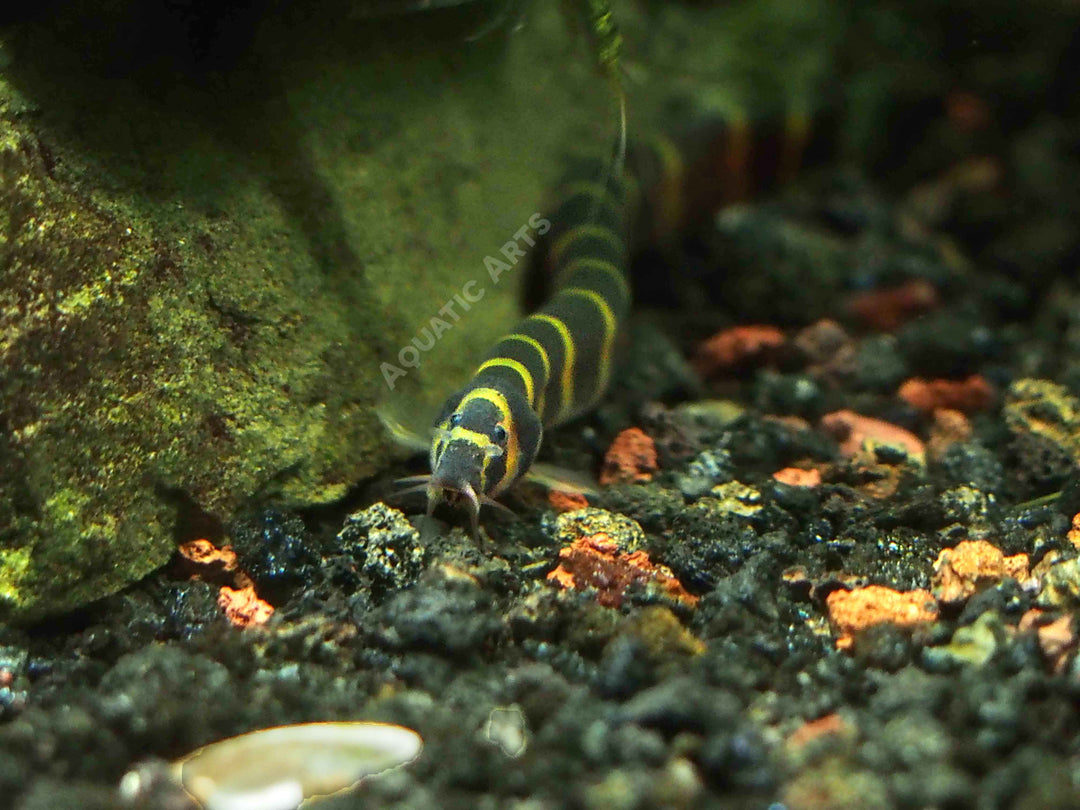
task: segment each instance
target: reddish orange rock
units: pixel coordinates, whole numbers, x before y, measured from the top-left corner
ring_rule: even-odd
[[[964,601],[982,588],[995,583],[1008,576],[1023,582],[1029,578],[1029,558],[1025,553],[1007,557],[1001,550],[985,540],[962,541],[954,548],[944,549],[940,552],[934,565],[934,574],[932,579],[934,595],[943,603],[954,603]]]
[[[253,584],[249,583],[237,590],[226,585],[220,588],[218,599],[218,605],[232,625],[239,628],[244,628],[264,624],[273,614],[274,610],[272,606],[257,597]]]
[[[1044,612],[1035,607],[1026,612],[1019,622],[1017,630],[1021,633],[1035,631],[1041,650],[1056,674],[1063,672],[1070,655],[1077,647],[1077,639],[1072,627],[1071,615],[1065,615],[1053,621],[1046,621]]]
[[[554,489],[549,491],[548,496],[549,504],[555,509],[560,512],[567,512],[588,507],[588,501],[586,496],[580,493],[571,493]]]
[[[994,403],[995,391],[988,381],[980,375],[972,375],[962,381],[941,379],[927,380],[920,378],[912,378],[903,383],[898,391],[898,397],[916,409],[927,412],[940,408],[945,408],[968,413],[987,409]]]
[[[777,481],[791,486],[795,486],[811,488],[819,486],[822,480],[820,471],[817,469],[802,469],[794,467],[788,467],[773,473],[772,477]]]
[[[924,445],[915,435],[900,427],[885,421],[865,416],[846,409],[833,412],[822,417],[820,426],[839,442],[841,451],[844,455],[852,457],[860,453],[865,443],[903,447],[909,455],[920,459],[924,457]]]
[[[967,417],[959,411],[943,408],[938,408],[933,411],[933,422],[930,428],[930,435],[927,444],[928,453],[932,459],[940,459],[947,449],[955,444],[968,441],[974,432]]]
[[[762,419],[766,421],[781,425],[795,432],[807,430],[812,430],[812,425],[805,418],[795,415],[785,415],[763,414]]]
[[[938,307],[939,297],[935,287],[925,280],[917,279],[905,283],[896,287],[854,294],[846,300],[846,310],[866,325],[881,331],[891,331],[917,316]]]
[[[1080,513],[1076,513],[1072,518],[1071,523],[1071,527],[1066,536],[1069,541],[1075,548],[1080,549]]]
[[[793,340],[794,346],[806,355],[811,364],[825,364],[834,359],[838,354],[846,352],[853,347],[855,343],[839,323],[831,319],[822,319],[798,331]]]
[[[785,336],[780,329],[767,325],[744,325],[730,328],[717,333],[699,345],[693,360],[693,365],[702,377],[710,377],[718,372],[735,368],[753,362],[758,362],[785,344]]]
[[[791,749],[803,749],[808,743],[821,738],[831,736],[851,736],[855,731],[838,713],[832,713],[805,723],[789,735],[785,742],[786,746]]]
[[[558,567],[547,575],[547,579],[566,589],[595,589],[597,603],[607,607],[620,607],[627,589],[636,582],[642,585],[652,583],[673,599],[691,607],[696,606],[698,598],[687,592],[668,567],[652,563],[646,551],[620,552],[617,543],[606,533],[601,532],[590,536],[574,540],[571,545],[560,550],[559,555],[561,561]]]
[[[606,453],[600,476],[600,484],[605,485],[616,483],[643,483],[649,481],[658,467],[657,451],[653,440],[639,428],[628,428],[618,435]]]
[[[209,575],[221,575],[237,570],[237,560],[235,552],[228,545],[219,549],[210,541],[206,539],[197,539],[183,544],[179,547],[178,552],[187,567],[193,569],[196,574],[205,578]]]
[[[957,129],[966,132],[972,132],[984,129],[990,123],[992,115],[989,105],[982,97],[972,92],[963,90],[954,90],[945,97],[945,108],[948,119]]]
[[[799,331],[791,342],[806,357],[808,373],[825,378],[844,378],[850,376],[858,369],[858,345],[837,322],[829,319],[822,319]]]
[[[207,539],[198,539],[184,544],[178,549],[184,567],[192,578],[219,585],[218,604],[227,618],[234,626],[242,628],[264,623],[273,614],[273,607],[256,596],[254,585],[248,575],[239,569],[235,552],[228,545],[219,549]]]
[[[901,627],[910,628],[934,622],[937,617],[937,606],[932,595],[924,590],[899,592],[883,586],[872,585],[861,588],[834,591],[825,598],[830,620],[839,634],[836,644],[839,649],[849,649],[853,644],[854,634],[872,626],[885,623],[891,623]]]

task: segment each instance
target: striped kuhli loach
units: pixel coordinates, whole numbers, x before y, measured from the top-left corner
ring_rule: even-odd
[[[540,309],[524,319],[492,348],[464,389],[449,398],[436,422],[430,455],[432,473],[426,484],[430,511],[442,500],[465,503],[469,510],[475,535],[481,503],[490,503],[529,470],[540,447],[543,430],[584,413],[604,393],[611,374],[615,342],[631,301],[626,271],[629,221],[627,175],[608,171],[607,181],[573,179],[564,186],[563,202],[552,218],[555,223],[547,259],[555,278],[556,292]]]
[[[466,506],[477,536],[481,504],[502,507],[494,499],[533,468],[544,430],[583,414],[603,395],[611,377],[617,338],[629,309],[631,294],[627,268],[632,249],[648,241],[663,241],[706,212],[789,173],[807,139],[805,122],[789,117],[778,136],[776,128],[755,131],[741,120],[698,128],[683,150],[663,136],[629,149],[625,165],[614,169],[610,160],[582,160],[566,174],[548,238],[545,265],[555,293],[497,343],[478,366],[468,385],[448,399],[435,423],[430,448],[431,474],[404,479],[427,491],[429,515],[440,502]]]

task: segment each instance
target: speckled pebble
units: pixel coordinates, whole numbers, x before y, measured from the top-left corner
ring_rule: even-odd
[[[255,581],[260,596],[274,604],[284,603],[293,592],[311,580],[317,570],[321,560],[320,550],[299,517],[271,510],[267,510],[249,518],[237,521],[231,528],[230,542],[237,555],[240,567]]]
[[[605,534],[624,552],[634,552],[643,546],[645,537],[641,528],[634,520],[618,514],[595,508],[586,508],[559,515],[555,522],[555,541],[561,545],[570,545],[577,539],[589,537],[599,534]]]
[[[1040,590],[1036,598],[1036,605],[1045,608],[1053,608],[1074,607],[1080,604],[1080,559],[1075,558],[1053,564],[1043,577]]]
[[[734,465],[729,452],[723,449],[704,450],[689,462],[685,471],[676,476],[676,483],[683,495],[691,499],[697,498],[707,493],[713,486],[732,480],[734,473]]]
[[[362,570],[370,579],[375,595],[402,590],[414,583],[423,569],[425,553],[418,531],[412,526],[401,512],[381,502],[349,515],[337,537],[340,549],[359,563]]]

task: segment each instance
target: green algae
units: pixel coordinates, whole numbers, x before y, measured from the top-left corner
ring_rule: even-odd
[[[1004,642],[1007,630],[1001,616],[992,610],[982,614],[970,625],[959,627],[953,632],[951,640],[947,645],[925,648],[923,655],[927,665],[941,670],[953,666],[969,666],[980,667],[986,665]]]
[[[587,507],[560,514],[556,519],[555,524],[556,540],[559,544],[568,545],[581,538],[602,534],[610,538],[622,552],[632,552],[644,547],[645,535],[640,525],[631,518],[601,509],[591,507]]]
[[[0,550],[0,600],[8,602],[15,602],[19,600],[21,583],[30,564],[30,550],[25,548],[10,550]]]

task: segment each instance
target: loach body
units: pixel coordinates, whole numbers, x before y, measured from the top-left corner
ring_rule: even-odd
[[[493,347],[465,388],[449,398],[437,420],[430,455],[432,473],[427,485],[430,512],[440,500],[461,501],[468,505],[475,535],[480,504],[490,502],[528,471],[539,449],[544,428],[555,426],[588,410],[602,395],[610,378],[616,338],[630,305],[630,291],[626,271],[629,221],[627,178],[621,171],[602,182],[579,180],[566,184],[563,203],[554,215],[555,223],[581,223],[555,231],[547,259],[556,279],[556,292],[545,305],[519,323],[516,328]]]
[[[626,100],[620,72],[621,36],[608,0],[584,0],[580,6],[598,71],[608,80],[618,104],[618,133],[612,162],[589,176],[603,178],[600,182],[584,180],[570,183],[554,220],[564,228],[553,241],[548,260],[556,279],[556,293],[542,308],[525,319],[493,348],[465,389],[449,399],[436,422],[430,453],[432,474],[427,484],[429,514],[440,500],[461,500],[469,506],[473,535],[477,535],[480,503],[490,503],[531,468],[539,449],[544,428],[559,424],[589,409],[604,392],[610,377],[616,338],[630,304],[630,289],[627,276],[629,213],[626,174]]]
[[[647,241],[666,243],[679,229],[702,220],[719,207],[792,174],[809,139],[805,119],[790,115],[780,128],[752,128],[743,119],[696,127],[680,148],[663,136],[632,148],[624,168],[616,172],[605,161],[587,161],[573,170],[562,186],[562,202],[554,214],[546,262],[555,283],[553,296],[492,348],[465,387],[448,399],[435,423],[430,452],[431,475],[414,477],[427,492],[429,514],[440,501],[467,506],[476,535],[481,504],[499,506],[494,499],[531,470],[545,430],[584,413],[600,399],[610,381],[617,337],[628,312],[631,294],[626,265],[633,248]]]

